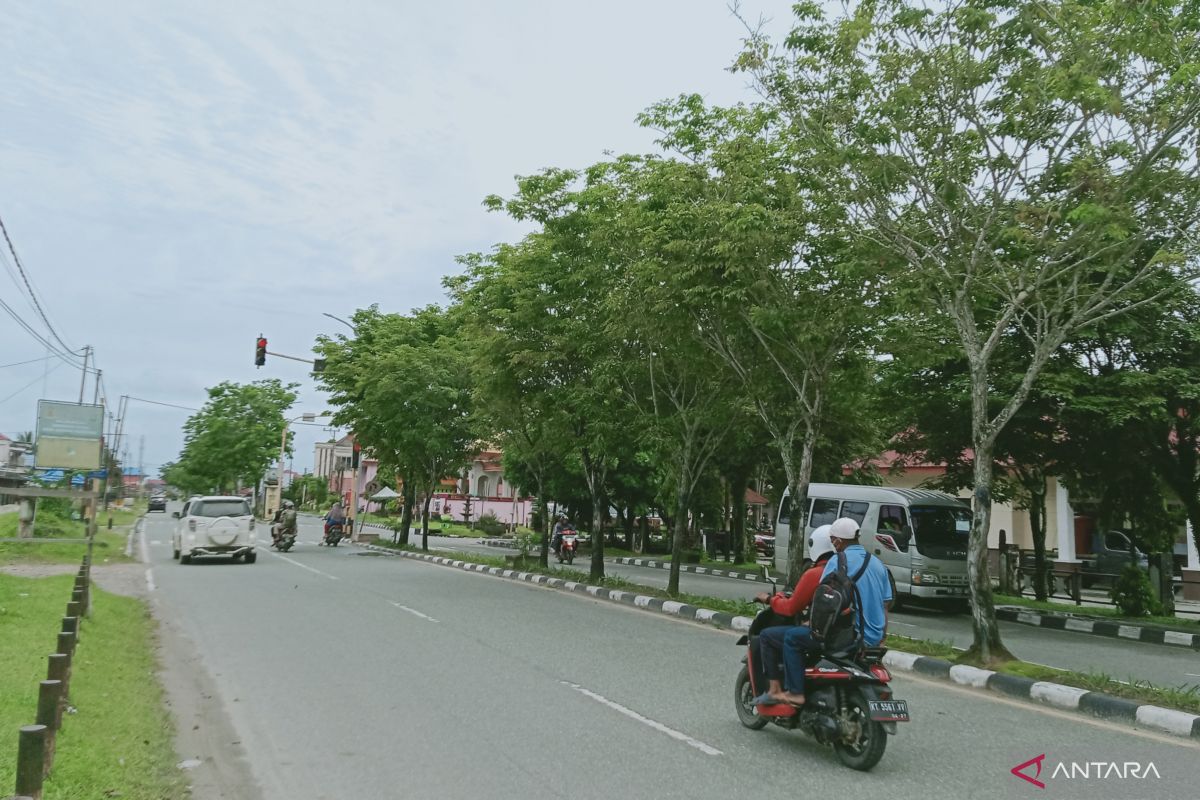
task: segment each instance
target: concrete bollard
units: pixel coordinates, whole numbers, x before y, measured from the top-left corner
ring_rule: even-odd
[[[73,655],[76,642],[76,637],[74,633],[64,631],[58,634],[58,652],[69,655]]]
[[[56,733],[61,724],[61,704],[62,682],[57,680],[46,680],[39,683],[39,697],[36,723],[47,728],[45,751],[44,774],[49,774],[54,760]]]
[[[67,616],[77,618],[81,615],[82,607],[81,600],[73,600],[67,604]]]
[[[79,621],[78,617],[72,616],[64,616],[62,619],[62,631],[74,634],[78,637],[79,629]]]
[[[20,727],[16,775],[16,792],[20,795],[28,796],[34,800],[41,800],[42,796],[47,729],[45,725],[36,724]]]

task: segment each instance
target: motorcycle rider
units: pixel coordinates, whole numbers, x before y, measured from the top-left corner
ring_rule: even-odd
[[[887,615],[893,596],[887,569],[879,559],[870,557],[860,542],[860,524],[852,518],[845,517],[835,520],[830,527],[830,534],[835,552],[845,555],[847,572],[853,577],[867,560],[866,569],[855,583],[860,602],[859,612],[853,622],[861,645],[875,648],[882,642],[886,633]],[[784,633],[783,652],[787,690],[776,699],[797,706],[804,704],[805,654],[816,648],[809,626],[797,626]],[[820,581],[837,569],[838,558],[830,558],[825,562]]]
[[[809,555],[814,561],[814,565],[804,572],[796,585],[790,598],[785,597],[782,593],[776,593],[773,597],[761,592],[754,598],[756,602],[770,604],[773,611],[780,616],[793,617],[803,613],[811,603],[827,561],[834,555],[835,548],[830,535],[830,525],[823,525],[814,530],[808,541]],[[779,668],[786,634],[797,626],[791,625],[782,625],[766,628],[757,638],[759,648],[757,653],[769,682],[767,691],[755,698],[753,703],[757,705],[772,704],[784,702],[783,679]]]
[[[282,536],[289,535],[295,536],[297,524],[297,515],[292,501],[288,500],[284,500],[279,511],[276,516],[276,522],[272,527],[272,543],[276,545]]]
[[[562,539],[563,531],[567,526],[567,520],[565,516],[559,516],[553,529],[551,547],[555,554],[559,554]]]
[[[332,525],[342,525],[344,530],[345,520],[345,515],[339,500],[335,501],[332,505],[330,510],[325,517],[324,524],[324,537],[327,538]]]

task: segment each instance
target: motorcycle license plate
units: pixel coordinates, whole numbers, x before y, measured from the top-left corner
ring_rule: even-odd
[[[910,721],[907,702],[903,700],[890,700],[886,701],[876,700],[869,700],[868,703],[871,719],[875,721]]]

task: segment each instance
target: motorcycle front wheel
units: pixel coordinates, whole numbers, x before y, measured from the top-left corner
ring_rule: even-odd
[[[846,766],[859,771],[868,771],[878,763],[885,751],[887,736],[881,723],[871,720],[867,702],[861,693],[855,691],[847,697],[845,716],[841,722],[852,730],[851,735],[840,739],[834,742],[834,749],[840,761]]]
[[[574,554],[573,550],[568,552],[565,558],[567,564],[573,564]]]
[[[752,730],[758,730],[764,727],[768,722],[767,718],[758,715],[753,705],[754,693],[747,666],[743,665],[737,677],[735,684],[735,709],[740,722],[746,727]]]

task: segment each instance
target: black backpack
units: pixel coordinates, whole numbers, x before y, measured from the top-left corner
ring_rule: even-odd
[[[861,566],[853,576],[848,575],[845,552],[838,552],[836,569],[822,579],[816,590],[811,605],[810,628],[814,639],[827,650],[837,650],[849,648],[856,641],[857,635],[854,626],[856,616],[861,616],[861,600],[856,584],[868,567],[871,555],[867,553]]]

